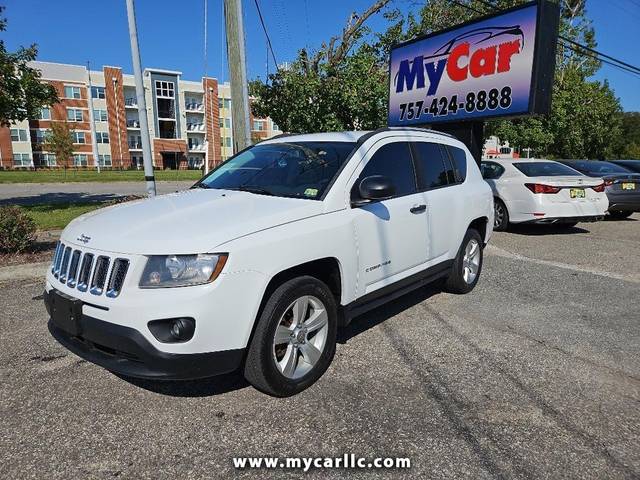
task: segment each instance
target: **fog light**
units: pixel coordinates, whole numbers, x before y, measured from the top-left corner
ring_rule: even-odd
[[[189,340],[193,337],[195,330],[195,319],[186,317],[184,318],[175,318],[171,319],[155,320],[148,323],[149,329],[156,339],[164,343],[174,343],[185,342]]]

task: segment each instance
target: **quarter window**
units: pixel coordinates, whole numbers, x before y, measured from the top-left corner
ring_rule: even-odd
[[[414,146],[416,153],[416,164],[419,175],[419,183],[421,189],[432,189],[448,185],[450,181],[453,181],[453,170],[449,161],[445,161],[444,152],[441,145],[435,143],[421,142],[415,142]]]
[[[447,146],[449,153],[454,165],[454,177],[456,183],[460,183],[464,182],[466,178],[467,166],[467,157],[465,151],[457,147]]]
[[[416,180],[409,144],[405,142],[396,142],[384,145],[375,152],[360,174],[359,179],[356,185],[358,185],[360,180],[373,175],[380,175],[388,177],[392,182],[395,187],[396,192],[394,196],[399,197],[416,193]]]
[[[500,165],[496,163],[492,162],[481,162],[481,171],[482,175],[485,180],[493,179],[497,179],[504,173],[505,169]]]

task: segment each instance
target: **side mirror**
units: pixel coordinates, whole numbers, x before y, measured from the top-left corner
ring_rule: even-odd
[[[354,205],[360,205],[368,203],[371,201],[377,201],[389,199],[395,194],[395,187],[389,177],[378,175],[372,175],[361,180],[358,186],[358,190],[360,199],[355,201]]]

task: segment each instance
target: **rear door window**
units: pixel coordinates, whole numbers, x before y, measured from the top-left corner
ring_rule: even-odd
[[[443,149],[440,144],[428,142],[414,142],[413,145],[415,153],[416,168],[418,176],[418,183],[420,190],[425,190],[447,186],[453,179],[453,168],[448,158],[445,159],[446,152]]]
[[[498,179],[504,173],[505,169],[500,165],[494,162],[481,162],[481,171],[482,175],[485,180],[489,180]]]

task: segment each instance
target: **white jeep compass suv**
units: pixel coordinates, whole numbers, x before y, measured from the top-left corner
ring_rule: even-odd
[[[125,376],[165,379],[201,378],[241,369],[248,381],[262,391],[278,396],[293,395],[314,383],[327,369],[335,353],[337,330],[355,316],[426,283],[442,279],[446,291],[465,294],[474,288],[481,272],[484,247],[493,231],[493,195],[466,147],[452,136],[418,128],[384,129],[372,132],[325,133],[282,136],[261,142],[235,155],[186,191],[109,207],[79,217],[64,229],[45,283],[45,303],[50,316],[49,331],[60,343],[79,356]]]

